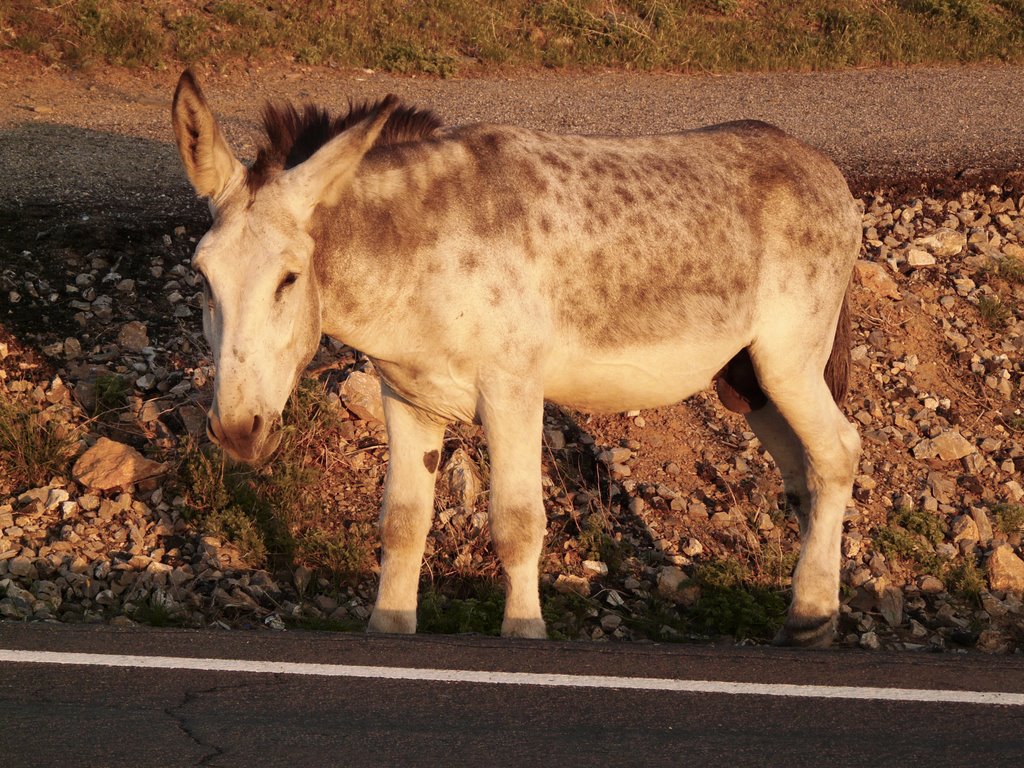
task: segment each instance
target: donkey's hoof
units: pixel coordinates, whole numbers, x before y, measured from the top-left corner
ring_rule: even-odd
[[[504,637],[539,639],[547,639],[547,634],[546,627],[543,619],[509,618],[505,618],[502,625],[501,634]]]
[[[831,614],[826,616],[814,617],[788,617],[784,625],[775,636],[773,643],[778,646],[814,647],[821,648],[828,647],[833,641],[837,623],[837,614]]]
[[[413,634],[416,630],[416,611],[410,611],[379,609],[375,608],[372,613],[367,628],[367,632],[376,633]]]

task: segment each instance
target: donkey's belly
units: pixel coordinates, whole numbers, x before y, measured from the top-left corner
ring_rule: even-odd
[[[545,380],[545,398],[558,404],[582,410],[613,412],[670,405],[709,387],[713,377],[747,342],[740,339],[716,339],[625,350],[578,352],[548,362]]]

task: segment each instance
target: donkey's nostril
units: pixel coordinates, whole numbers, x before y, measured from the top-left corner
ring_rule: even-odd
[[[218,419],[208,412],[207,419],[207,437],[213,442],[218,444],[222,442],[222,436],[219,431],[220,424]]]
[[[259,433],[261,429],[263,421],[262,417],[256,414],[253,418],[252,429],[251,435],[255,435]]]

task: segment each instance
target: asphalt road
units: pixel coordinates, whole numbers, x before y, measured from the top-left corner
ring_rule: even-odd
[[[933,766],[1010,766],[1020,761],[1024,748],[1024,658],[799,651],[757,648],[541,643],[427,636],[407,638],[315,633],[252,633],[0,624],[0,752],[3,766],[289,766],[628,766],[727,765],[731,766],[902,765],[914,760]],[[11,661],[7,656],[18,651],[102,654],[104,665],[117,654],[192,660],[313,663],[344,676],[289,672],[145,668],[129,658],[127,667]],[[576,675],[559,686],[527,683],[377,679],[380,669],[401,676],[422,670]],[[756,693],[722,693],[582,687],[613,677],[765,685]],[[891,698],[850,699],[848,695],[892,696],[880,689],[944,691],[949,702],[898,701]],[[1009,705],[958,702],[964,691],[1018,694]],[[775,686],[829,686],[819,695],[778,695],[808,689]]]

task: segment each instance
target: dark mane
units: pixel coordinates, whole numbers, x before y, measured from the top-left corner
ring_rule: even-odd
[[[374,112],[384,99],[371,103],[353,104],[350,100],[347,114],[332,117],[327,109],[311,104],[303,105],[301,112],[291,103],[266,104],[263,111],[263,123],[268,142],[258,150],[256,158],[247,173],[247,185],[254,193],[276,172],[297,166],[310,157],[329,140]],[[440,119],[430,111],[402,105],[395,109],[380,132],[374,146],[386,146],[419,140],[431,136],[442,124]]]

